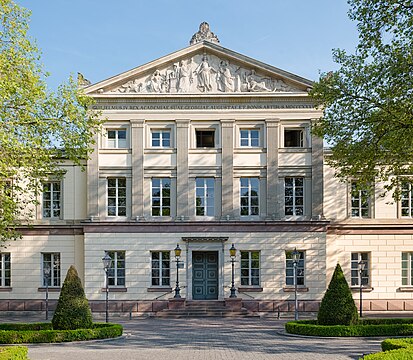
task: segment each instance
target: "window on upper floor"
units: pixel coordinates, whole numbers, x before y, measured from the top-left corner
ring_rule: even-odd
[[[196,147],[199,148],[214,148],[215,146],[215,131],[213,130],[196,130]]]
[[[107,216],[126,216],[126,178],[107,178]]]
[[[286,261],[286,286],[295,286],[294,279],[294,270],[293,251],[285,251]],[[299,257],[296,267],[297,275],[297,285],[305,285],[305,251],[298,251]]]
[[[169,130],[152,129],[151,132],[151,145],[152,147],[163,148],[170,148],[171,146],[171,131]]]
[[[152,251],[151,254],[151,286],[170,286],[170,251]]]
[[[300,148],[304,147],[304,129],[300,128],[296,129],[284,129],[284,147],[291,147]]]
[[[61,270],[60,253],[42,253],[42,286],[60,287],[61,283]]]
[[[413,286],[413,252],[402,252],[401,257],[401,282],[402,286]]]
[[[215,201],[214,203],[215,195],[214,188],[215,182],[214,178],[196,178],[196,216],[214,216],[215,210]]]
[[[304,215],[304,178],[300,177],[286,177],[285,180],[285,216],[300,216]]]
[[[402,184],[401,193],[401,197],[400,201],[401,205],[401,216],[404,217],[413,217],[413,188],[411,183],[406,183],[406,182]]]
[[[370,253],[366,252],[352,252],[351,255],[351,286],[360,286],[360,281],[363,286],[370,286]],[[364,261],[364,269],[360,271],[359,263]]]
[[[127,148],[127,130],[123,128],[119,128],[121,129],[107,129],[107,148],[111,148],[115,149],[120,148]]]
[[[260,251],[241,251],[241,286],[260,286]]]
[[[168,178],[153,178],[151,185],[152,186],[151,201],[152,216],[171,216],[171,203],[170,205],[171,197],[171,180]]]
[[[259,147],[260,145],[260,131],[257,129],[241,129],[240,132],[240,146],[243,147]]]
[[[0,287],[10,287],[11,285],[11,254],[6,252],[2,252],[1,254],[0,252]]]
[[[371,216],[371,205],[370,207],[371,200],[370,196],[367,190],[358,189],[356,182],[351,182],[351,217],[356,218],[367,218]]]
[[[240,178],[240,215],[243,216],[259,215],[259,178]]]
[[[61,215],[61,184],[59,180],[55,182],[47,182],[43,184],[42,203],[42,210],[43,218],[59,219]]]
[[[108,254],[112,259],[110,267],[108,270],[108,286],[113,287],[125,287],[126,283],[125,282],[125,251],[105,251],[105,254]]]

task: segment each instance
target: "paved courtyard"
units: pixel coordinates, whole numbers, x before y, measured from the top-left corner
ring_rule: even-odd
[[[118,360],[140,359],[149,360],[223,359],[251,359],[255,360],[274,359],[289,359],[298,360],[305,359],[330,360],[358,359],[363,353],[367,353],[380,351],[380,339],[354,338],[329,339],[294,337],[281,334],[285,321],[264,319],[223,319],[219,318],[193,319],[158,319],[154,318],[144,319],[137,318],[132,320],[118,319],[114,321],[124,324],[124,337],[112,340],[58,344],[50,344],[29,345],[29,356],[31,360],[74,360]]]

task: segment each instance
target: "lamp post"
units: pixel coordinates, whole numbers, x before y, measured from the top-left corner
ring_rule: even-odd
[[[48,290],[48,286],[49,280],[51,273],[51,268],[49,264],[46,264],[43,269],[43,272],[46,285],[45,305],[46,315],[46,320],[48,320],[48,296],[49,298]]]
[[[234,266],[236,255],[236,251],[237,251],[233,243],[231,247],[229,250],[231,259],[232,267],[232,279],[230,293],[230,298],[236,298],[236,289],[234,285]]]
[[[106,323],[108,323],[108,295],[109,291],[108,284],[108,275],[109,269],[111,266],[112,259],[107,252],[105,255],[102,259],[103,266],[105,273],[105,286],[106,298],[105,315]]]
[[[294,278],[294,286],[295,306],[294,319],[297,320],[298,320],[298,306],[297,287],[297,267],[300,255],[299,251],[295,248],[293,252],[292,251],[293,268],[294,274],[293,272]]]
[[[175,293],[174,298],[179,299],[177,298],[181,298],[179,284],[179,265],[181,253],[181,250],[178,243],[175,249],[174,249],[176,264],[176,282]]]
[[[363,272],[365,268],[366,262],[362,260],[361,259],[358,263],[359,278],[360,292],[360,307],[359,311],[360,315],[360,319],[362,316],[362,288],[363,284],[362,283],[362,278]]]

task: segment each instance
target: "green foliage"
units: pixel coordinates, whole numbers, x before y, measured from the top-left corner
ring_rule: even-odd
[[[41,67],[39,51],[27,35],[30,12],[20,7],[11,0],[0,0],[0,146],[1,150],[0,165],[0,242],[20,238],[17,227],[21,222],[29,222],[33,215],[32,209],[37,201],[37,196],[42,190],[42,181],[52,176],[56,177],[63,176],[58,167],[63,157],[82,165],[92,150],[90,145],[94,143],[94,135],[100,128],[99,114],[89,110],[93,100],[82,92],[75,81],[71,78],[54,92],[48,90],[46,84],[47,73]]]
[[[349,54],[345,51],[337,49],[333,51],[334,61],[340,65],[339,70],[322,74],[310,93],[316,104],[324,108],[324,114],[313,130],[316,135],[323,137],[332,147],[332,155],[327,160],[336,170],[336,175],[343,180],[350,178],[358,178],[361,186],[369,189],[376,180],[391,180],[386,186],[387,190],[395,190],[394,195],[397,199],[400,194],[399,186],[401,181],[413,173],[412,159],[413,155],[413,72],[413,0],[402,1],[386,0],[347,0],[350,6],[349,17],[356,22],[359,33],[359,44],[354,54]]]
[[[308,320],[294,321],[286,323],[285,328],[288,333],[312,336],[332,337],[379,336],[408,336],[413,335],[413,321],[411,318],[409,322],[403,321],[406,319],[373,319],[376,321],[372,322],[363,320],[355,325],[321,325],[315,320]]]
[[[73,264],[68,270],[59,298],[58,302],[52,321],[53,329],[65,330],[86,329],[91,328],[93,324],[91,311],[82,286],[81,281]]]
[[[413,360],[413,350],[407,349],[400,349],[398,350],[394,350],[372,354],[367,355],[362,358],[364,360]]]
[[[352,294],[339,263],[337,264],[328,288],[322,300],[318,314],[318,323],[321,325],[351,325],[357,323],[358,319],[358,315]]]
[[[5,344],[38,343],[49,343],[62,342],[79,341],[97,339],[111,338],[121,336],[123,332],[123,328],[120,324],[100,323],[93,324],[92,328],[87,329],[67,330],[50,330],[50,323],[38,324],[32,325],[34,324],[8,324],[8,330],[0,330],[0,343]]]
[[[28,353],[28,348],[24,346],[14,346],[12,347],[0,347],[0,360],[27,360],[29,359],[27,355]]]
[[[401,338],[399,339],[387,339],[382,342],[381,345],[383,351],[393,350],[395,349],[412,348],[412,352],[413,350],[413,338]]]

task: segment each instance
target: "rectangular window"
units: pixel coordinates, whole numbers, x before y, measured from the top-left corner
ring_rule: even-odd
[[[11,257],[10,253],[0,253],[0,287],[10,287],[11,285]]]
[[[304,213],[304,178],[298,177],[297,178],[293,177],[285,177],[285,215],[302,216]]]
[[[293,251],[286,251],[286,285],[289,286],[294,286],[294,268],[293,257],[292,255]],[[301,286],[305,285],[305,252],[301,251],[299,251],[299,260],[298,260],[296,269],[297,273],[297,285]]]
[[[370,285],[370,266],[369,253],[363,252],[358,253],[351,253],[351,286],[360,286],[360,278],[362,286],[366,286]],[[364,269],[360,275],[359,266],[359,262],[362,261],[365,263]]]
[[[300,148],[304,147],[304,130],[302,129],[285,129],[284,132],[284,147],[296,147]]]
[[[60,287],[61,283],[61,272],[60,257],[60,253],[42,253],[42,287],[47,285],[53,287]],[[50,274],[47,276],[45,273],[46,268],[50,270]]]
[[[196,178],[196,216],[214,216],[214,178]]]
[[[401,256],[401,264],[402,270],[401,268],[402,278],[402,286],[413,286],[413,252],[403,252]]]
[[[243,216],[259,215],[259,178],[240,178],[240,215]]]
[[[121,287],[125,287],[125,251],[105,251],[112,259],[111,266],[108,270],[108,286]]]
[[[151,201],[152,205],[152,216],[171,216],[170,207],[171,209],[170,202],[170,194],[171,180],[168,178],[152,178],[152,197]]]
[[[412,184],[410,183],[403,183],[402,185],[401,198],[401,216],[404,217],[413,217],[413,191]]]
[[[48,182],[43,184],[43,218],[60,218],[61,210],[61,182]]]
[[[151,143],[153,148],[154,147],[165,148],[169,148],[171,145],[170,136],[171,134],[169,130],[152,130],[151,134],[152,136]]]
[[[240,146],[243,147],[259,147],[259,135],[260,131],[256,129],[250,129],[252,130],[246,129],[242,129],[244,130],[240,130]]]
[[[127,133],[126,129],[108,129],[107,132],[107,148],[127,148],[126,133]]]
[[[241,251],[241,286],[260,286],[260,251]]]
[[[107,181],[107,205],[108,203],[107,212],[107,216],[126,216],[126,178],[108,178]]]
[[[215,147],[215,131],[207,130],[196,130],[196,147],[198,148],[202,148],[207,147],[211,148]]]
[[[160,251],[158,252],[152,252],[151,255],[151,286],[170,286],[170,251]]]
[[[351,217],[366,218],[370,217],[370,198],[369,194],[367,190],[359,190],[357,187],[357,183],[353,182],[351,184]]]

